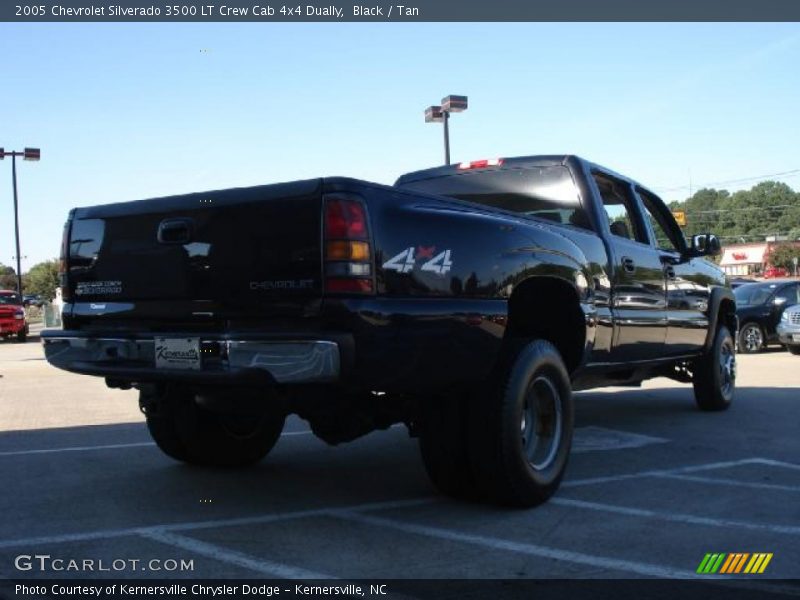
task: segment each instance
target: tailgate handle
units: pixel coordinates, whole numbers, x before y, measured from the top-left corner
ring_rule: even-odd
[[[193,228],[191,219],[168,219],[163,221],[159,224],[157,236],[158,242],[164,244],[185,244],[191,241]]]

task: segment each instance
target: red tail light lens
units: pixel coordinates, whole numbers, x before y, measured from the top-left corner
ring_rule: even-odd
[[[370,246],[368,220],[365,207],[360,200],[341,196],[333,196],[325,198],[324,219],[325,244],[324,248],[325,270],[325,292],[330,293],[353,294],[369,294],[374,293],[372,251]]]
[[[331,199],[326,202],[325,219],[325,231],[328,239],[366,239],[368,234],[366,214],[363,205],[357,201],[341,199]]]

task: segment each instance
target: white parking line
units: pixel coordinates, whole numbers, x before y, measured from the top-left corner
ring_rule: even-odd
[[[686,466],[669,469],[653,470],[643,471],[635,473],[596,477],[583,479],[569,480],[562,482],[561,487],[566,488],[615,482],[638,478],[690,473],[741,466],[752,464],[762,464],[777,465],[778,461],[773,461],[769,459],[757,458],[749,458],[732,461],[727,461]],[[780,463],[780,466],[796,467],[789,463]]]
[[[337,579],[336,577],[262,559],[240,552],[228,549],[196,539],[160,530],[151,530],[141,534],[142,537],[188,551],[211,559],[240,567],[271,577],[285,579]]]
[[[763,523],[724,519],[718,519],[685,514],[650,510],[591,502],[566,498],[551,498],[549,502],[556,505],[617,514],[636,517],[655,519],[690,524],[716,527],[737,528],[793,535],[800,534],[800,526]]]
[[[138,447],[155,446],[154,442],[138,442],[137,443],[117,444],[88,446],[66,447],[46,449],[37,449],[0,452],[0,457],[18,456],[70,452],[75,452],[131,448]],[[291,436],[308,435],[314,433],[309,430],[298,431],[287,432],[281,433],[281,437]]]
[[[331,508],[313,509],[236,518],[179,523],[169,523],[150,526],[103,530],[7,540],[0,540],[0,549],[23,546],[32,546],[107,539],[136,535],[145,535],[151,532],[172,532],[189,531],[221,527],[228,527],[284,521],[311,517],[326,516],[337,510],[367,511],[410,507],[434,503],[438,500],[432,497],[403,500],[366,503],[352,506],[342,507],[342,509]]]
[[[733,479],[674,474],[663,474],[658,477],[671,479],[717,485],[723,485],[735,487],[743,487],[753,489],[773,490],[780,491],[800,492],[800,486],[774,484],[755,482],[749,482]]]
[[[436,539],[468,544],[486,548],[523,554],[611,570],[637,574],[645,576],[664,578],[700,578],[695,572],[667,567],[661,565],[624,560],[564,550],[555,548],[491,537],[407,522],[389,518],[366,515],[347,510],[333,511],[333,515],[339,518],[377,527],[391,529],[411,534],[419,535]]]

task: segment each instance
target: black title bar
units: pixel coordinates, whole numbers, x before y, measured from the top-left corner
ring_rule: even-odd
[[[269,0],[174,0],[170,1],[112,0],[107,2],[78,0],[29,0],[0,3],[0,21],[15,22],[280,22],[514,22],[554,21],[567,22],[592,21],[598,22],[685,21],[745,22],[758,21],[800,21],[800,0],[630,0],[571,0],[567,2],[548,0],[423,0],[363,2],[320,1],[316,2],[285,2]]]

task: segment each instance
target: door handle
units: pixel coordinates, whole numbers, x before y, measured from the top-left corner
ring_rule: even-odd
[[[625,272],[629,273],[633,273],[635,270],[635,263],[633,259],[629,257],[622,257],[621,263]]]

